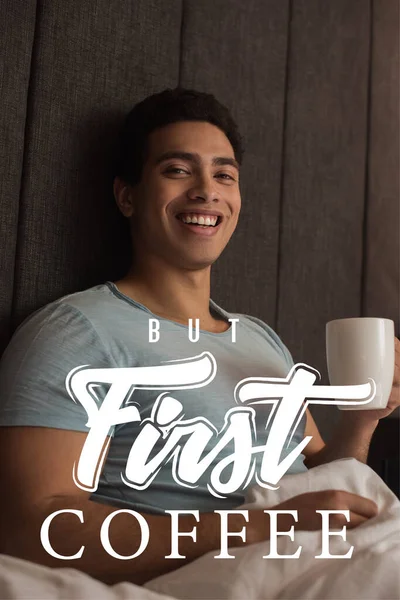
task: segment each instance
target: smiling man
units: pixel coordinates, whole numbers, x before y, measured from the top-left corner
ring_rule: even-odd
[[[257,455],[245,486],[228,495],[211,493],[210,471],[232,452],[232,444],[226,444],[193,484],[177,480],[172,471],[173,455],[167,455],[150,486],[131,485],[124,472],[133,444],[145,421],[161,433],[154,443],[154,453],[159,454],[168,440],[169,416],[156,409],[166,396],[177,417],[198,423],[206,420],[212,430],[205,448],[209,457],[226,425],[226,415],[236,407],[234,392],[238,381],[250,377],[285,377],[293,365],[292,356],[272,328],[254,316],[227,312],[210,298],[210,268],[225,249],[237,226],[241,207],[240,174],[243,152],[241,137],[228,110],[211,95],[178,88],[153,95],[135,106],[126,119],[121,135],[114,182],[114,197],[123,215],[129,220],[132,239],[132,265],[125,277],[61,298],[31,315],[15,333],[3,357],[0,368],[1,455],[13,458],[0,463],[2,485],[8,491],[2,498],[0,551],[52,566],[71,566],[109,583],[124,580],[142,583],[219,547],[220,516],[212,511],[242,505],[247,487],[255,483],[254,473],[261,457]],[[96,491],[75,486],[75,468],[89,431],[86,409],[67,392],[66,379],[73,370],[86,365],[98,369],[140,368],[141,382],[128,391],[125,406],[136,407],[141,420],[120,421],[110,428],[104,452],[107,456]],[[304,412],[282,457],[292,452],[307,435],[313,437],[291,466],[288,473],[298,473],[328,461],[352,455],[365,462],[370,439],[379,419],[400,404],[393,393],[387,411],[352,419],[349,413],[333,443],[324,444],[309,411]],[[321,529],[316,509],[350,510],[350,527],[354,527],[376,514],[375,502],[343,491],[329,490],[299,495],[284,503],[284,509],[300,512],[297,524],[283,515],[279,529]],[[216,375],[206,385],[175,387],[163,379],[166,363],[187,362],[205,352],[215,357]],[[185,559],[164,559],[171,552],[171,519],[166,510],[200,510],[196,542],[190,537],[181,537],[179,548]],[[132,510],[145,517],[151,533],[147,550],[133,560],[121,559],[138,551],[141,537],[139,522],[125,511],[113,519],[109,540],[120,559],[106,553],[99,540],[100,525],[117,507]],[[83,523],[73,514],[59,515],[51,524],[51,544],[57,554],[71,558],[84,544],[85,550],[80,559],[54,559],[40,544],[41,523],[52,513],[66,508],[83,512]],[[246,539],[232,538],[232,545],[253,543],[269,538],[269,522],[264,512],[251,510]],[[271,405],[254,408],[252,427],[253,442],[266,443]],[[108,385],[92,383],[89,391],[98,406],[110,398]],[[199,320],[200,337],[195,344],[188,339],[188,319]],[[161,336],[155,344],[149,342],[149,319],[160,322]],[[180,531],[191,531],[196,523],[192,515],[180,516]],[[241,531],[244,523],[241,515],[231,515],[230,531]],[[235,322],[236,342],[231,336]]]
[[[225,134],[216,126],[207,122],[183,121],[166,125],[150,133],[147,144],[147,158],[140,181],[133,186],[127,184],[126,178],[116,177],[114,188],[116,199],[122,213],[130,219],[135,258],[130,272],[123,280],[116,282],[117,288],[147,306],[155,314],[188,325],[188,318],[200,318],[200,329],[217,332],[227,330],[227,323],[209,313],[211,266],[219,256],[229,241],[237,225],[241,204],[239,185],[239,164],[233,154],[232,146]]]

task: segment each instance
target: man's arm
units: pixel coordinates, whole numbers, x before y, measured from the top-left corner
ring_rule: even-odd
[[[358,411],[356,415],[352,415],[343,413],[339,416],[339,421],[331,438],[328,443],[323,442],[315,422],[307,408],[307,422],[305,430],[305,436],[310,435],[314,437],[302,452],[306,457],[304,463],[307,468],[312,468],[319,465],[343,458],[353,457],[362,462],[366,463],[370,444],[372,437],[379,420],[369,420],[365,421]],[[313,445],[314,439],[317,440]]]
[[[305,458],[304,463],[307,468],[311,468],[311,463],[314,457],[325,447],[325,443],[322,438],[319,431],[317,426],[313,418],[309,409],[307,407],[306,412],[306,417],[307,417],[304,434],[304,437],[312,436],[312,438],[303,451]]]
[[[212,550],[220,551],[220,515],[216,513],[201,513],[199,523],[192,514],[179,516],[179,532],[189,532],[197,528],[196,542],[189,537],[179,537],[179,552],[186,559],[165,559],[171,552],[171,516],[143,514],[150,531],[149,543],[145,551],[135,559],[125,560],[110,556],[101,545],[100,530],[104,519],[119,508],[89,500],[90,494],[75,486],[72,476],[73,465],[78,462],[87,433],[43,427],[0,427],[0,478],[2,485],[0,516],[0,553],[9,554],[54,568],[65,567],[78,569],[108,584],[124,581],[129,581],[140,585],[151,579],[178,568]],[[134,516],[124,513],[114,517],[109,532],[110,543],[115,552],[124,557],[137,553],[141,542],[141,530],[138,522]],[[248,524],[242,515],[229,515],[229,532],[241,532],[246,525],[245,543],[238,537],[230,538],[229,547],[258,542],[269,538],[269,518],[262,510],[253,510]],[[76,514],[57,515],[50,525],[49,536],[51,547],[60,555],[73,556],[84,546],[82,558],[71,560],[57,559],[45,551],[40,540],[40,529],[45,519],[54,512],[65,509],[83,511],[83,524]],[[349,498],[356,503],[353,525],[358,524],[360,518],[357,507],[360,501],[362,511],[367,499]],[[319,528],[315,513],[312,518],[305,517],[305,528]],[[307,511],[319,501],[307,493],[304,501]],[[292,520],[283,515],[281,525],[285,530],[290,528]],[[326,497],[327,502],[339,500],[334,493]]]
[[[395,366],[392,387],[386,408],[369,410],[349,410],[341,411],[338,423],[331,439],[325,445],[309,410],[307,409],[307,421],[304,434],[314,436],[303,452],[306,457],[304,464],[309,468],[342,458],[353,457],[362,462],[366,463],[372,437],[380,419],[385,418],[400,406],[400,340],[395,336]]]
[[[220,552],[220,515],[216,513],[201,513],[199,524],[191,515],[179,517],[179,530],[189,532],[196,526],[197,530],[196,541],[184,536],[179,539],[179,551],[186,559],[166,559],[171,552],[170,516],[144,515],[150,531],[149,543],[145,551],[135,559],[123,560],[110,556],[101,545],[100,531],[103,520],[118,508],[91,501],[88,493],[77,488],[72,479],[73,464],[78,461],[86,435],[81,432],[39,427],[5,427],[0,429],[0,478],[2,485],[0,516],[0,552],[52,567],[68,567],[78,569],[107,584],[129,581],[140,585],[153,578],[178,568],[210,551]],[[350,522],[344,521],[344,515],[333,515],[332,526],[339,526],[355,527],[377,514],[376,504],[370,500],[344,491],[326,490],[320,492],[311,492],[294,497],[282,504],[270,508],[299,511],[297,522],[288,514],[279,515],[278,530],[319,530],[322,523],[316,509],[349,510]],[[245,541],[239,537],[229,538],[229,548],[263,541],[270,538],[269,517],[261,510],[249,511],[249,523],[241,514],[229,516],[228,528],[230,532],[240,532],[246,527]],[[137,520],[129,513],[116,516],[110,527],[110,542],[116,553],[128,556],[137,552],[141,541],[141,532]],[[40,530],[44,520],[56,510],[73,509],[83,512],[84,524],[74,514],[58,515],[50,526],[49,537],[52,548],[59,554],[72,556],[85,546],[82,557],[76,560],[63,560],[52,557],[44,549],[40,540]]]
[[[73,463],[78,461],[86,437],[86,433],[37,427],[9,427],[0,429],[0,479],[2,483],[1,530],[0,552],[13,555],[52,567],[64,567],[77,568],[106,583],[112,583],[125,580],[138,584],[177,568],[209,551],[220,547],[220,516],[215,513],[202,514],[199,524],[192,515],[182,515],[179,520],[179,531],[190,531],[197,526],[197,541],[185,536],[179,539],[179,551],[186,559],[164,559],[171,551],[170,516],[143,514],[150,529],[149,544],[143,554],[130,561],[115,558],[106,553],[100,542],[100,529],[104,519],[118,508],[91,501],[90,494],[76,487],[72,478]],[[110,542],[116,553],[128,556],[137,552],[141,541],[141,531],[137,520],[130,514],[121,514],[114,518],[110,527]],[[49,537],[52,548],[61,555],[73,556],[85,545],[82,558],[74,560],[60,560],[49,555],[44,549],[40,540],[40,531],[43,521],[54,512],[63,508],[83,511],[84,524],[73,514],[58,515],[51,523]],[[229,522],[230,531],[240,531],[246,523],[241,515],[233,515]],[[268,519],[264,514],[263,537],[268,533]]]

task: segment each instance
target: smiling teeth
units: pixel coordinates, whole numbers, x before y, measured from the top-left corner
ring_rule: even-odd
[[[205,217],[201,215],[182,215],[178,217],[180,218],[179,219],[186,223],[190,223],[195,224],[206,226],[215,226],[217,222],[218,218],[219,217]]]

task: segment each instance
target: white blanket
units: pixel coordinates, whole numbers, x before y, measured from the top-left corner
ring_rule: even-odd
[[[187,600],[193,599],[268,600],[274,599],[335,600],[399,600],[400,593],[400,501],[370,467],[352,458],[334,461],[311,469],[307,472],[282,477],[279,490],[271,491],[260,487],[252,488],[248,494],[247,503],[239,508],[268,508],[302,493],[327,489],[341,489],[372,499],[378,506],[379,512],[376,517],[353,529],[347,529],[346,542],[338,536],[330,537],[330,554],[345,554],[354,545],[353,555],[348,559],[315,559],[321,552],[321,531],[296,531],[293,543],[288,536],[278,537],[277,549],[279,554],[293,554],[300,545],[302,549],[298,559],[262,559],[263,555],[269,554],[269,541],[229,551],[236,556],[235,560],[214,559],[217,552],[210,553],[172,573],[158,578],[146,584],[149,589]]]
[[[293,554],[300,545],[302,549],[299,559],[262,559],[269,551],[269,541],[229,551],[237,557],[233,560],[215,560],[216,550],[173,572],[153,580],[143,588],[129,583],[107,586],[73,569],[51,569],[0,554],[0,600],[7,600],[149,600],[196,599],[301,600],[397,600],[400,596],[400,502],[373,470],[354,459],[342,459],[310,470],[306,472],[281,478],[279,490],[271,491],[256,487],[250,490],[244,509],[271,507],[292,497],[306,492],[327,489],[343,489],[372,499],[378,504],[379,514],[357,528],[347,530],[347,542],[336,536],[330,539],[330,554],[344,554],[354,545],[353,556],[349,559],[315,559],[316,555],[321,553],[321,531],[297,531],[293,542],[287,537],[279,537],[277,546],[279,554]]]

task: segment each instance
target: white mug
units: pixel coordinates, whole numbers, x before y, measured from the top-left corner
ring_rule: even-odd
[[[376,386],[376,393],[370,402],[351,400],[351,402],[364,402],[359,404],[337,405],[340,410],[369,410],[386,408],[392,388],[395,364],[395,342],[394,323],[391,319],[379,318],[360,317],[334,320],[326,323],[326,351],[328,372],[331,385],[359,385],[374,381]]]

